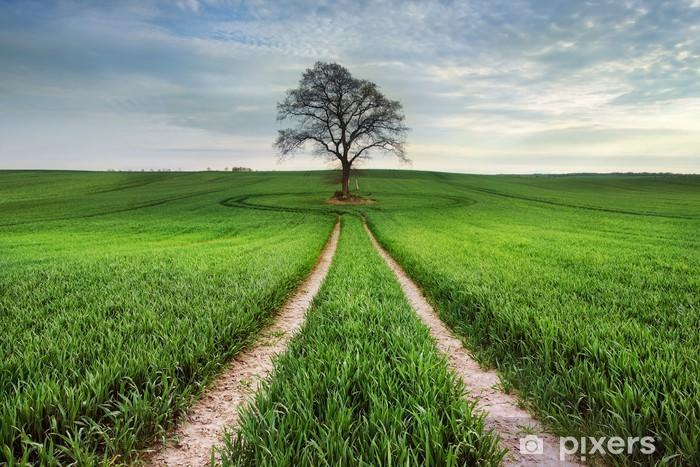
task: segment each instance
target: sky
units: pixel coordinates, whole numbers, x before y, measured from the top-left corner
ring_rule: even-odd
[[[281,125],[276,121],[276,105],[286,90],[297,85],[302,72],[319,60],[340,62],[357,77],[375,81],[387,97],[402,101],[410,130],[406,148],[411,165],[402,164],[390,155],[376,153],[366,168],[400,168],[478,173],[551,173],[632,171],[700,173],[700,0],[648,1],[639,0],[585,1],[506,0],[440,1],[246,1],[206,0],[62,1],[0,0],[0,169],[199,170],[244,166],[259,170],[324,169],[333,165],[306,152],[280,163],[272,144]]]

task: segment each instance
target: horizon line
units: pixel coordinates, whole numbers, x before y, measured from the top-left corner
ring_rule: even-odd
[[[394,171],[449,174],[460,175],[501,176],[566,176],[609,175],[634,176],[700,176],[698,172],[644,171],[637,172],[631,171],[587,172],[538,172],[504,173],[461,172],[434,170],[403,169],[397,168],[387,169],[381,168],[357,169],[362,172],[375,171]],[[203,169],[199,170],[167,169],[109,169],[103,170],[81,169],[58,169],[16,168],[10,169],[0,168],[0,172],[68,172],[91,173],[203,173],[211,172],[232,173],[264,173],[268,172],[287,173],[330,172],[340,169],[279,170],[268,169],[261,170],[245,167],[239,167],[247,170]]]

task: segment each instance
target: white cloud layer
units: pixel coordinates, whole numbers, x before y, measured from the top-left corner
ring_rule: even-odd
[[[700,10],[696,1],[548,2],[530,1],[304,2],[184,0],[170,1],[95,2],[68,1],[53,3],[18,1],[0,5],[0,168],[197,169],[244,165],[261,169],[324,168],[323,162],[304,155],[279,165],[271,146],[276,133],[275,104],[314,60],[335,60],[348,66],[356,75],[376,81],[389,96],[403,101],[411,131],[408,148],[415,169],[486,172],[657,171],[700,172]],[[398,167],[397,161],[377,156],[370,167]]]

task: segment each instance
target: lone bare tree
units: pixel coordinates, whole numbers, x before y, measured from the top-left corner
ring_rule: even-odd
[[[295,123],[294,127],[280,130],[275,145],[283,158],[304,147],[307,142],[312,144],[316,154],[332,159],[339,159],[342,170],[342,187],[341,198],[346,199],[350,198],[349,187],[350,171],[353,163],[359,160],[369,158],[371,151],[381,151],[392,153],[402,161],[408,161],[403,147],[408,129],[404,124],[405,118],[400,101],[386,99],[375,83],[354,78],[346,68],[336,63],[317,62],[314,66],[304,72],[297,88],[288,90],[284,100],[278,103],[278,121],[291,120]]]

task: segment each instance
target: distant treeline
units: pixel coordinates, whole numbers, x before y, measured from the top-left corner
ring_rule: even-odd
[[[599,176],[603,175],[614,176],[677,176],[694,175],[696,174],[691,174],[668,172],[578,172],[576,173],[550,174],[533,173],[535,174],[524,174],[525,176],[546,177],[564,177],[587,176]]]
[[[122,169],[108,169],[107,172],[169,172],[182,172],[183,170],[179,168],[177,169],[164,168],[160,169],[139,169],[134,170]],[[246,167],[231,167],[230,169],[227,167],[223,169],[223,171],[242,172],[253,172],[254,170],[250,168]],[[207,166],[206,171],[215,171],[218,169],[213,169]]]

